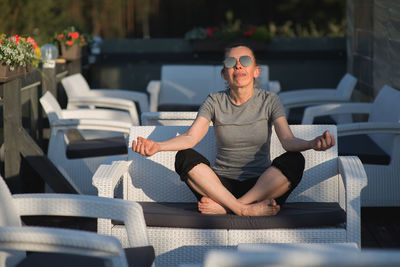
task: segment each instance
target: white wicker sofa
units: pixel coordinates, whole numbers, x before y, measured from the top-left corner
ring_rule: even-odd
[[[154,112],[164,110],[174,111],[181,110],[190,111],[197,110],[199,105],[205,100],[208,94],[225,89],[225,81],[221,76],[221,72],[222,66],[218,65],[163,65],[161,68],[161,80],[151,80],[146,89],[150,96],[150,111]],[[269,81],[269,69],[267,65],[261,65],[261,72],[258,79],[259,88],[277,93],[280,91],[280,83],[277,81]]]
[[[180,216],[179,207],[186,207],[184,203],[193,203],[195,208],[196,199],[174,171],[175,152],[161,152],[147,158],[132,152],[130,146],[128,150],[128,160],[108,165],[101,165],[93,178],[93,183],[97,187],[100,196],[117,197],[120,191],[122,198],[141,202],[143,207],[150,241],[156,252],[156,265],[173,266],[180,264],[202,262],[205,251],[218,247],[234,247],[240,243],[287,243],[310,242],[325,243],[354,242],[360,245],[360,190],[366,186],[367,180],[362,164],[357,157],[337,157],[337,145],[327,151],[321,152],[310,150],[302,153],[306,159],[306,167],[302,181],[289,198],[288,205],[321,204],[325,205],[336,204],[343,212],[343,222],[332,225],[315,225],[311,227],[291,227],[284,223],[296,223],[301,218],[297,215],[286,221],[283,217],[285,206],[276,217],[243,217],[232,215],[203,215],[195,211],[184,211],[195,218],[195,224],[199,221],[217,223],[221,216],[231,216],[229,220],[243,219],[257,224],[257,220],[267,223],[278,220],[278,224],[268,229],[264,227],[248,227],[244,229],[209,227],[171,227],[171,217],[163,217],[174,207],[180,222],[186,221],[188,217]],[[187,131],[187,126],[135,126],[131,128],[129,144],[138,136],[161,141]],[[311,139],[328,129],[336,136],[336,125],[295,125],[291,127],[296,136],[307,139]],[[215,142],[212,126],[205,137],[195,148],[213,163],[215,156]],[[110,233],[120,239],[123,245],[127,245],[125,231],[122,226],[109,221],[99,221],[98,229],[100,233]],[[155,226],[151,224],[152,214],[151,204],[160,205],[164,213],[160,215],[161,225]],[[274,132],[271,138],[271,155],[272,159],[284,152]],[[115,186],[122,183],[120,190]],[[321,215],[317,218],[323,219],[325,215]],[[163,202],[171,202],[176,204],[167,204]]]

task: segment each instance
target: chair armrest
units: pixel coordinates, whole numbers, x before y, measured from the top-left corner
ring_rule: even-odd
[[[122,176],[127,174],[131,161],[119,160],[121,161],[112,161],[111,163],[107,164],[104,163],[99,166],[94,175],[92,180],[92,184],[98,189],[98,196],[103,197],[114,198],[114,190],[116,186],[120,181]]]
[[[293,90],[282,92],[278,94],[281,99],[281,101],[285,101],[298,98],[301,97],[309,97],[315,95],[321,96],[326,95],[332,96],[336,95],[337,91],[336,89],[330,88],[316,88],[314,89],[303,89]]]
[[[58,120],[52,123],[51,127],[55,130],[66,130],[70,129],[87,130],[97,130],[117,132],[125,133],[129,133],[130,129],[132,125],[129,123],[110,120],[88,119],[64,119],[62,120]]]
[[[363,166],[360,160],[357,156],[338,156],[339,173],[343,181],[345,193],[339,194],[340,198],[341,206],[345,201],[346,218],[347,236],[348,234],[347,242],[353,242],[357,243],[360,248],[361,246],[361,228],[360,230],[361,222],[361,212],[360,208],[361,204],[361,191],[367,184],[367,176]]]
[[[128,266],[124,251],[120,242],[115,237],[109,236],[99,235],[95,233],[82,231],[44,227],[37,227],[26,226],[22,227],[0,227],[0,248],[10,250],[25,251],[48,252],[56,252],[97,257],[111,260],[114,266]]]
[[[125,160],[117,161],[111,161],[107,160],[99,166],[94,174],[92,179],[92,183],[98,190],[98,195],[101,197],[114,198],[114,191],[116,186],[124,175],[127,175],[128,171],[131,161],[123,161]],[[106,234],[111,234],[111,230],[113,225],[110,219],[98,219],[97,228],[99,233]],[[125,196],[125,189],[123,189],[124,193]],[[125,188],[125,185],[122,186]]]
[[[315,96],[298,98],[295,100],[287,101],[283,104],[285,109],[288,110],[295,108],[304,107],[314,106],[319,105],[335,103],[342,103],[347,102],[349,101],[345,100],[335,97],[330,97],[326,96],[320,97],[316,95]]]
[[[281,85],[279,81],[269,81],[268,84],[268,91],[278,94],[281,90]]]
[[[350,114],[354,113],[359,114],[369,114],[372,107],[372,103],[338,103],[336,104],[328,104],[309,107],[305,109],[303,117],[302,124],[312,124],[315,117],[320,116],[332,115],[345,114]]]
[[[68,99],[68,108],[83,106],[92,106],[106,108],[110,108],[114,109],[123,110],[129,112],[133,125],[139,125],[139,119],[135,103],[129,100],[115,98],[105,97],[94,97],[90,96],[88,97],[72,97]]]
[[[90,119],[111,120],[115,120],[132,124],[131,118],[127,112],[123,111],[114,110],[106,109],[68,109],[66,110],[62,110],[62,118],[65,119]]]
[[[123,99],[139,102],[141,112],[148,112],[149,110],[149,101],[148,96],[146,93],[142,92],[130,91],[126,90],[112,89],[91,89],[90,91],[93,96],[102,97],[107,97]]]
[[[146,89],[146,90],[150,95],[150,109],[149,107],[150,112],[154,112],[158,111],[159,93],[160,93],[161,85],[161,81],[151,80],[153,81],[150,81]]]
[[[32,216],[36,215],[43,216],[51,215],[56,216],[73,216],[95,218],[102,218],[121,221],[125,224],[128,235],[128,240],[131,247],[144,246],[149,245],[146,228],[142,207],[137,202],[119,199],[113,199],[87,195],[55,194],[15,194],[14,197],[20,215]]]
[[[338,125],[337,128],[338,135],[341,136],[361,134],[385,133],[394,134],[400,134],[400,123],[384,122],[359,122],[361,123],[342,124]]]

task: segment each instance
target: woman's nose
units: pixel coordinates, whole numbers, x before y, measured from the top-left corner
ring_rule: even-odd
[[[234,67],[237,68],[239,68],[243,67],[238,58],[237,60],[236,58],[236,62]]]

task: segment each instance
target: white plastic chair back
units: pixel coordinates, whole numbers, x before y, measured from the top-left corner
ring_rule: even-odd
[[[19,214],[17,213],[18,209],[17,210],[16,204],[5,182],[0,175],[0,226],[16,226],[21,227],[21,220]],[[26,252],[17,251],[0,251],[0,266],[14,266],[24,258],[26,257]]]
[[[368,120],[370,122],[385,122],[400,123],[400,91],[393,88],[387,85],[385,85],[380,91],[374,100]],[[393,142],[394,134],[370,134],[370,136],[380,147],[384,149],[386,153],[391,154]]]
[[[269,90],[269,67],[266,65],[260,65],[260,74],[258,78],[256,79],[257,85],[260,89]]]
[[[184,111],[180,112],[168,111],[163,112],[143,112],[141,115],[141,121],[143,126],[152,126],[156,125],[173,126],[190,126],[197,117],[197,111]]]
[[[58,102],[54,96],[48,91],[40,98],[40,102],[45,112],[46,113],[50,123],[50,125],[54,124],[58,120],[62,119],[62,110]]]
[[[77,73],[64,78],[60,81],[65,89],[68,98],[79,96],[89,95],[90,91],[90,88],[84,77],[83,77],[81,73]]]
[[[19,216],[17,213],[17,208],[15,205],[15,201],[13,201],[13,198],[9,189],[2,177],[0,175],[0,226],[21,226],[21,221]]]
[[[178,65],[168,65],[166,66],[162,66],[161,73],[162,81],[159,100],[159,105],[174,105],[178,104],[191,106],[196,106],[200,104],[205,100],[209,93],[216,90],[214,87],[215,83],[214,79],[215,79],[214,67],[210,65],[190,65],[186,66]],[[218,90],[224,89],[222,88]]]
[[[200,106],[209,94],[226,89],[226,82],[221,75],[222,65],[189,65],[185,66],[179,65],[168,65],[162,66],[161,73],[161,79],[162,81],[158,105],[177,105]],[[257,87],[268,90],[269,86],[269,69],[267,65],[260,65],[261,70],[259,78],[257,78]]]
[[[337,87],[337,95],[342,96],[343,98],[343,100],[350,100],[353,91],[357,82],[357,79],[352,75],[348,73],[343,76],[343,77],[340,81]]]

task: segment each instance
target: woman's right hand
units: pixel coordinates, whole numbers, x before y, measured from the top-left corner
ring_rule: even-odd
[[[138,137],[136,141],[134,140],[132,143],[132,150],[135,152],[140,154],[144,156],[151,156],[160,151],[160,145],[156,142],[152,140],[143,138],[142,137]]]

